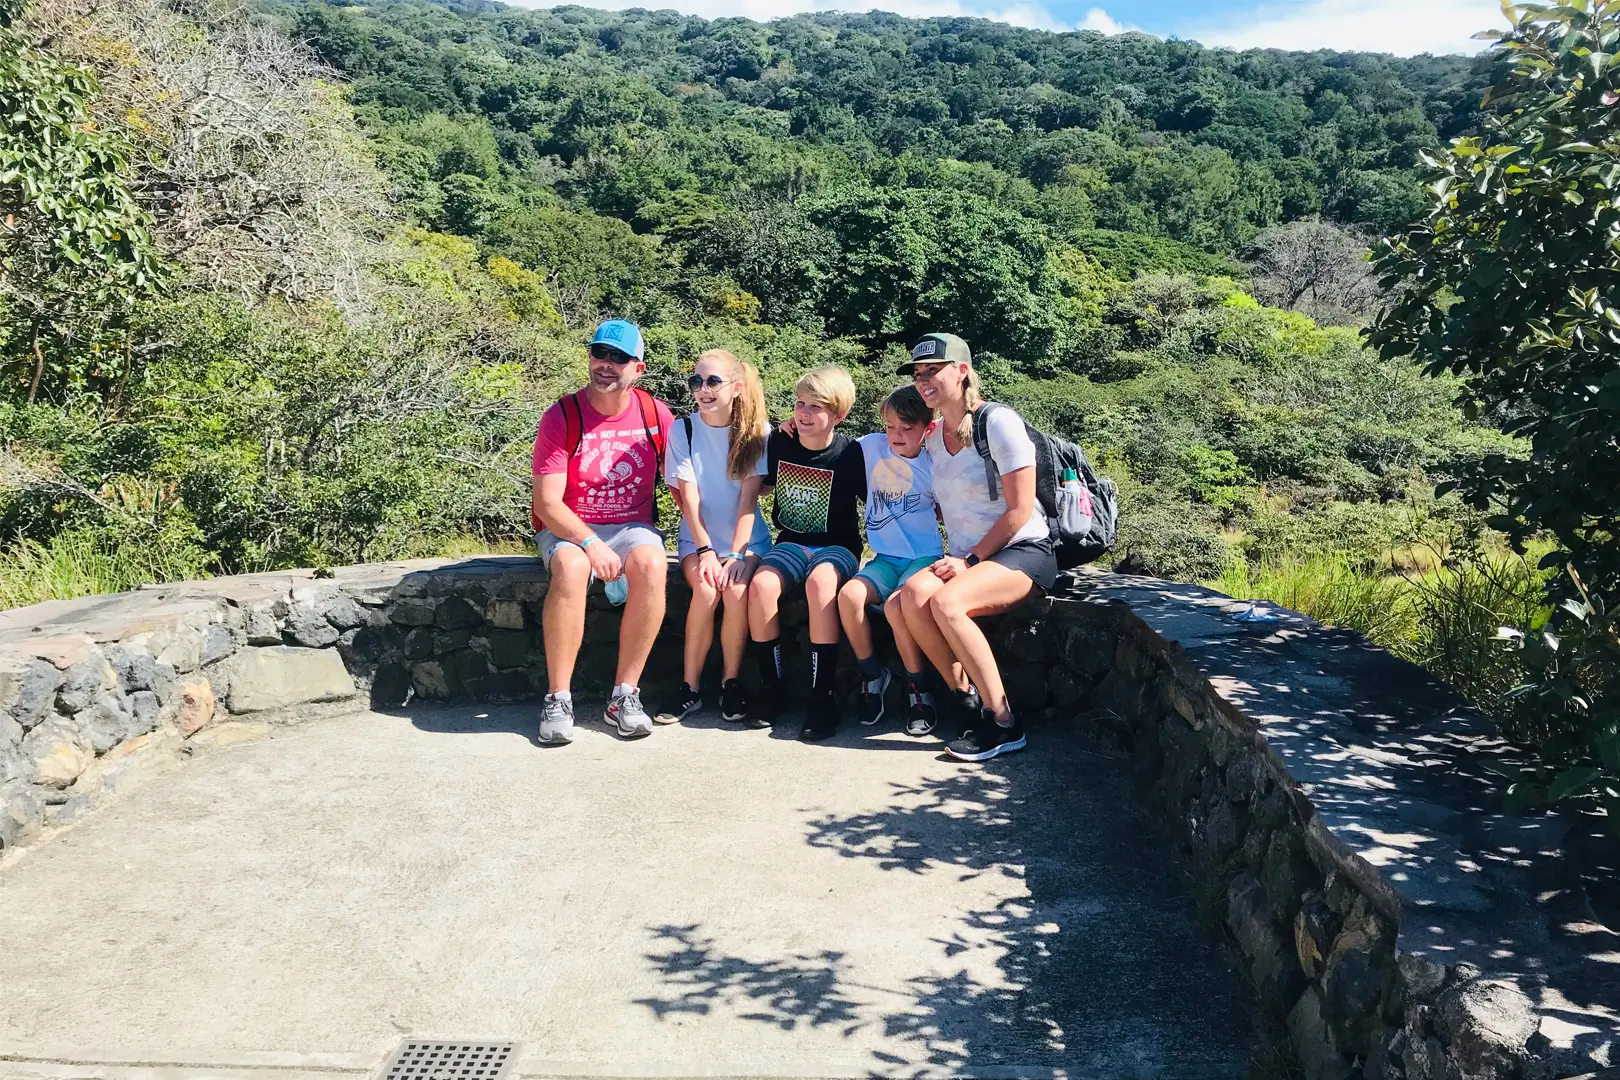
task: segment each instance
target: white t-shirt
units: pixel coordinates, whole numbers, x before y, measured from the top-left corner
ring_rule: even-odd
[[[862,447],[867,477],[867,489],[865,519],[867,543],[876,554],[910,560],[926,556],[937,558],[943,553],[935,512],[931,459],[926,451],[909,459],[894,453],[885,434],[880,432],[863,435],[857,440]]]
[[[998,483],[996,498],[990,499],[986,474],[986,464],[971,442],[953,456],[946,450],[942,422],[928,434],[924,445],[931,459],[934,490],[948,535],[949,554],[964,558],[1007,510],[1004,482]],[[998,476],[1035,465],[1035,446],[1026,432],[1022,418],[1012,409],[1005,407],[992,410],[987,421],[986,435]],[[1047,519],[1037,501],[1030,517],[1010,542],[1047,539],[1050,535]]]
[[[685,423],[677,419],[670,428],[664,472],[671,487],[683,480],[697,485],[702,520],[715,552],[723,554],[731,549],[741,494],[741,481],[731,478],[728,472],[730,426],[714,427],[705,423],[698,412],[690,414],[693,447],[688,446]],[[756,511],[750,546],[769,546],[770,532],[763,516]],[[679,538],[682,554],[689,553],[696,546],[687,522],[683,517],[680,526]],[[763,477],[767,471],[767,457],[763,447],[753,472]]]

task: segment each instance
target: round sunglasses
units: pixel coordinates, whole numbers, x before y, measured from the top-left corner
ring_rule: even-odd
[[[589,346],[589,355],[593,360],[606,361],[619,365],[623,365],[636,360],[634,356],[607,345],[598,343],[594,343]]]
[[[694,392],[706,386],[711,389],[715,389],[732,380],[718,375],[712,375],[705,377],[694,374],[688,377],[687,384],[690,390]]]

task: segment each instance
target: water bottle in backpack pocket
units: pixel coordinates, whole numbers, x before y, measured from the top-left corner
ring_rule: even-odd
[[[1094,506],[1091,493],[1074,468],[1065,468],[1056,493],[1057,531],[1060,535],[1078,536],[1087,534],[1091,530],[1094,520]]]
[[[1107,552],[1116,539],[1118,519],[1117,488],[1110,479],[1096,475],[1080,446],[1045,433],[1025,422],[1025,428],[1036,450],[1036,497],[1050,524],[1059,570],[1067,570],[1093,561]],[[985,462],[989,498],[999,498],[999,477],[986,434],[986,422],[991,410],[1008,407],[994,403],[984,403],[974,412],[973,437],[976,449]]]

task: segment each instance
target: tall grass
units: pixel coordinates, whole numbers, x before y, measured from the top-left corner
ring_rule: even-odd
[[[30,540],[18,541],[0,551],[0,608],[18,607],[54,599],[64,599],[132,589],[141,585],[201,577],[205,573],[199,550],[187,545],[111,541],[101,533],[63,532],[44,543]]]
[[[1388,649],[1411,636],[1413,614],[1407,601],[1410,585],[1404,579],[1374,574],[1344,553],[1333,553],[1303,557],[1287,556],[1265,559],[1254,565],[1243,559],[1231,559],[1221,577],[1204,583],[1234,598],[1264,600],[1306,615],[1324,624],[1355,630]]]
[[[1496,641],[1500,626],[1539,627],[1550,615],[1543,598],[1548,572],[1535,570],[1524,558],[1500,553],[1437,557],[1423,564],[1423,569],[1389,570],[1339,552],[1306,556],[1282,555],[1253,563],[1235,558],[1220,577],[1204,583],[1235,598],[1265,600],[1308,616],[1324,624],[1356,630],[1376,644],[1422,666],[1506,723],[1509,712],[1502,698],[1524,675],[1518,655]]]

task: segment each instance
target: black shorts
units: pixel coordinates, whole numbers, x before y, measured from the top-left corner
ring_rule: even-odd
[[[1008,545],[986,560],[1022,573],[1045,592],[1049,594],[1055,585],[1058,569],[1054,548],[1049,539],[1018,541]]]

